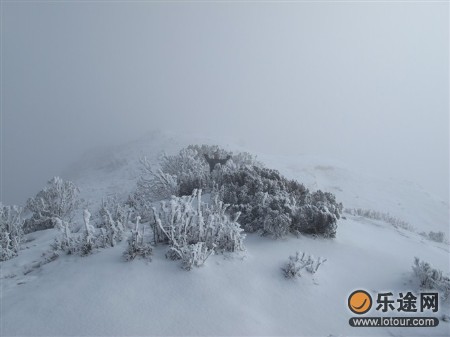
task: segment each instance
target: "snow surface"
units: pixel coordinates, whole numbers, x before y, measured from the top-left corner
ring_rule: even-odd
[[[441,321],[437,328],[351,328],[347,321],[354,315],[347,308],[347,296],[357,288],[375,292],[390,291],[394,293],[419,290],[412,273],[413,258],[416,256],[449,273],[449,245],[428,240],[414,232],[399,229],[381,221],[346,215],[346,219],[340,220],[336,239],[330,240],[301,236],[275,240],[252,234],[245,239],[246,253],[211,256],[203,267],[188,272],[181,269],[178,262],[165,259],[166,246],[155,247],[151,263],[141,260],[125,262],[122,257],[126,242],[86,257],[62,256],[47,264],[36,267],[57,233],[54,229],[28,234],[28,241],[18,257],[1,264],[1,336],[67,336],[71,335],[92,336],[181,335],[185,336],[208,335],[259,335],[334,336],[391,335],[450,336],[450,323]],[[288,157],[261,156],[259,160],[314,189],[320,188],[335,193],[347,208],[361,207],[389,213],[412,224],[419,231],[440,230],[448,232],[448,206],[414,184],[383,179],[358,172],[322,158],[308,156]],[[83,196],[93,209],[106,194],[125,196],[134,188],[139,171],[138,158],[143,155],[155,162],[162,149],[172,154],[189,143],[215,143],[208,139],[169,136],[156,133],[133,143],[98,154],[92,152],[66,172],[80,187]],[[280,269],[297,250],[328,259],[313,277],[306,273],[300,279],[286,280]],[[449,303],[441,303],[439,315],[450,313]],[[373,307],[370,316],[379,316]],[[237,147],[227,147],[233,150],[244,150]],[[82,221],[82,211],[76,221]]]

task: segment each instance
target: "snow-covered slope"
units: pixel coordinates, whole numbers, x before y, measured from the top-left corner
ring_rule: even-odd
[[[2,311],[3,335],[42,335],[46,336],[81,335],[99,336],[126,335],[295,335],[299,336],[360,335],[449,335],[450,324],[443,322],[434,329],[364,328],[351,328],[347,321],[352,315],[346,306],[347,297],[354,289],[365,289],[376,292],[387,291],[397,292],[418,289],[411,273],[412,260],[416,254],[448,272],[448,246],[427,241],[416,234],[394,230],[384,223],[351,218],[340,222],[337,239],[333,240],[314,239],[303,237],[275,241],[250,234],[246,240],[247,252],[245,256],[223,255],[212,256],[204,267],[188,272],[181,270],[178,263],[164,258],[166,247],[160,246],[155,249],[153,261],[148,263],[141,260],[126,263],[121,258],[125,243],[84,258],[64,256],[26,275],[22,273],[50,242],[52,230],[34,234],[36,238],[21,257],[4,263],[3,277],[16,273],[15,277],[3,279]],[[297,249],[328,258],[313,279],[308,275],[296,281],[284,279],[280,268]],[[441,306],[440,313],[448,312],[450,308]]]
[[[151,263],[140,260],[124,263],[122,256],[126,242],[86,257],[62,256],[46,265],[36,266],[56,234],[54,230],[32,233],[19,257],[2,263],[1,324],[0,335],[44,336],[79,335],[101,336],[120,335],[287,335],[306,336],[353,335],[395,335],[450,336],[450,323],[442,322],[435,328],[351,328],[347,322],[353,315],[347,307],[347,296],[357,288],[375,292],[390,291],[394,293],[419,290],[411,271],[414,255],[449,273],[449,245],[428,241],[416,233],[396,228],[384,222],[346,215],[338,224],[337,238],[330,240],[305,237],[274,240],[251,234],[246,239],[247,253],[238,255],[232,254],[211,256],[204,267],[187,272],[180,269],[178,262],[165,259],[166,246],[156,246]],[[298,179],[312,189],[319,188],[333,192],[349,208],[361,207],[390,213],[410,223],[420,230],[448,230],[448,207],[413,184],[391,181],[357,172],[322,158],[304,156],[294,157],[277,157],[260,154],[258,158],[268,166],[276,168],[289,177]],[[134,187],[139,170],[138,159],[143,155],[154,161],[162,150],[173,153],[189,143],[214,143],[213,140],[156,133],[130,144],[104,152],[90,154],[66,172],[66,177],[72,177],[80,187],[83,196],[94,207],[103,196],[110,194],[127,195]],[[327,259],[314,277],[307,274],[299,280],[285,280],[280,269],[297,249]],[[441,305],[437,318],[450,311],[448,303]],[[242,149],[224,144],[231,150]]]

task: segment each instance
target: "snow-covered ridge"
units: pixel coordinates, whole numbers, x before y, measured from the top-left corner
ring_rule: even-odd
[[[449,235],[449,205],[426,191],[416,183],[375,176],[368,173],[358,171],[341,162],[320,156],[303,155],[299,156],[279,156],[251,152],[268,167],[277,169],[288,178],[295,179],[304,184],[311,190],[319,189],[333,193],[345,208],[355,208],[368,209],[389,214],[408,223],[419,231],[442,231]],[[89,152],[65,171],[64,177],[75,181],[82,191],[82,197],[95,204],[104,196],[114,194],[126,197],[135,187],[140,171],[140,158],[147,157],[150,162],[157,165],[159,156],[164,152],[173,154],[189,144],[216,144],[230,151],[248,151],[241,146],[227,142],[195,136],[178,135],[159,131],[149,133],[138,140],[112,148]]]

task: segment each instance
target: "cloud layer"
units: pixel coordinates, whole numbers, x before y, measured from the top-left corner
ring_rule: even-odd
[[[416,181],[432,192],[448,200],[449,170],[449,5],[445,3],[234,3],[56,2],[2,3],[2,201],[9,203],[22,203],[51,177],[89,148],[126,141],[154,128],[229,138],[270,153],[318,153],[336,156],[371,171]]]

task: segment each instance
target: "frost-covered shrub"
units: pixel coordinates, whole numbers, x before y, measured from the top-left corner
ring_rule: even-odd
[[[129,223],[131,220],[132,209],[125,203],[120,202],[119,198],[114,195],[102,199],[101,205],[97,215],[97,226],[101,227],[102,223],[105,219],[104,218],[108,211],[115,222],[119,222],[124,228],[128,227]]]
[[[262,230],[270,231],[270,228],[276,228],[278,223],[281,227],[274,235],[278,236],[284,232],[289,232],[291,223],[284,218],[278,219],[282,215],[288,215],[291,220],[293,201],[289,193],[293,185],[288,185],[288,180],[284,178],[276,171],[265,168],[253,167],[246,167],[237,171],[224,174],[222,186],[219,192],[221,199],[225,202],[231,205],[230,209],[233,213],[237,211],[241,212],[240,221],[243,225],[246,231],[251,232]],[[296,193],[300,196],[306,195],[307,189],[302,185],[298,184]]]
[[[84,228],[81,233],[73,233],[69,222],[62,220],[58,218],[54,218],[55,227],[60,233],[55,239],[51,247],[55,252],[62,251],[69,255],[73,254],[86,255],[90,254],[94,248],[97,248],[96,241],[97,243],[97,238],[94,227],[90,223],[90,217],[91,215],[87,209],[83,211]]]
[[[304,270],[312,274],[316,273],[321,264],[322,264],[327,260],[322,258],[317,258],[317,259],[310,255],[306,255],[306,253],[302,252],[296,252],[296,256],[290,256],[288,262],[282,269],[285,277],[290,278],[301,277],[301,271]]]
[[[219,197],[222,202],[230,205],[229,212],[234,216],[240,213],[240,222],[248,233],[257,231],[275,237],[282,237],[291,232],[312,234],[328,237],[335,237],[337,222],[342,211],[342,204],[336,202],[334,195],[319,191],[311,193],[301,184],[296,181],[286,179],[278,171],[265,168],[248,153],[233,154],[216,146],[204,145],[190,145],[175,156],[163,156],[160,169],[155,171],[147,161],[143,160],[143,174],[139,180],[136,192],[130,197],[129,202],[143,219],[148,220],[155,200],[161,200],[176,196],[189,196],[196,189],[206,188]],[[169,240],[168,235],[162,235],[162,230],[156,227],[155,232],[156,243],[162,238]],[[166,203],[162,203],[161,207],[167,207]]]
[[[337,203],[334,195],[328,192],[323,192],[319,190],[307,196],[306,203],[298,208],[295,212],[293,219],[293,228],[301,233],[319,235],[325,237],[336,237],[337,222],[342,211],[342,204]]]
[[[291,224],[291,219],[288,214],[284,214],[277,210],[269,209],[263,222],[262,233],[263,235],[266,234],[272,235],[275,238],[280,238],[286,236],[289,232]]]
[[[25,222],[24,229],[25,234],[26,233],[55,227],[55,219],[58,218],[63,220],[70,221],[73,211],[77,209],[80,204],[78,188],[72,182],[64,180],[58,177],[55,177],[49,181],[44,189],[37,193],[35,197],[28,199],[26,207],[29,210],[33,213],[32,217]]]
[[[251,154],[247,152],[239,152],[237,153],[232,153],[231,155],[231,159],[230,164],[234,165],[236,168],[240,169],[244,167],[251,167],[255,166],[260,167],[264,166],[256,159],[256,157]]]
[[[243,241],[245,237],[240,226],[237,222],[238,214],[231,219],[225,212],[228,206],[214,197],[210,205],[201,201],[201,190],[194,190],[191,196],[174,197],[168,202],[162,201],[157,210],[156,206],[153,210],[155,219],[153,225],[154,243],[163,242],[168,243],[170,247],[167,256],[172,259],[180,259],[185,260],[187,257],[192,255],[201,260],[201,256],[206,258],[210,255],[205,253],[213,250],[218,251],[228,251],[230,252],[244,250]],[[195,245],[202,242],[202,245]],[[193,265],[197,265],[196,261]]]
[[[345,213],[353,215],[360,216],[371,219],[380,220],[392,225],[396,228],[401,228],[409,231],[413,231],[415,230],[413,226],[407,222],[403,220],[391,215],[388,213],[367,209],[355,208],[353,209],[345,209]]]
[[[152,253],[152,247],[149,243],[145,242],[144,235],[144,227],[142,227],[142,231],[140,230],[139,225],[140,217],[137,215],[135,227],[128,241],[128,245],[126,250],[123,254],[125,260],[128,261],[135,259],[138,255],[145,259],[149,260]]]
[[[336,202],[334,195],[320,191],[311,193],[301,184],[295,181],[286,179],[278,171],[260,167],[246,167],[237,171],[224,174],[222,185],[217,192],[222,200],[231,205],[230,210],[234,212],[241,212],[240,221],[248,232],[260,231],[264,234],[268,234],[279,238],[290,232],[320,235],[326,237],[335,237],[337,222],[342,211],[342,204]]]
[[[234,154],[233,153],[212,145],[190,145],[183,149],[176,155],[163,155],[160,159],[159,167],[153,167],[145,158],[141,160],[141,165],[142,173],[139,179],[135,193],[131,195],[128,203],[133,206],[145,220],[147,217],[151,202],[170,198],[172,196],[179,196],[190,195],[196,189],[205,189],[210,188],[215,184],[222,184],[222,175],[227,172],[232,172],[247,166],[261,166],[253,156],[246,152]]]
[[[214,246],[217,250],[226,251],[231,251],[244,250],[243,241],[245,236],[237,221],[239,213],[231,219],[226,213],[228,206],[221,201],[219,201],[217,196],[212,200],[210,204],[204,203],[201,199],[201,190],[195,190],[190,196],[174,197],[168,202],[162,201],[158,209],[154,208],[155,219],[154,226],[154,238],[155,242],[167,242],[170,244],[176,243],[180,246],[201,242],[205,242],[209,248]]]
[[[12,258],[13,257],[17,256],[20,249],[20,245],[23,237],[23,221],[21,217],[22,209],[21,207],[15,205],[11,206],[3,205],[0,201],[0,261],[4,261]]]
[[[112,247],[116,245],[116,243],[122,241],[125,228],[128,225],[131,213],[131,210],[127,207],[119,203],[116,197],[110,197],[103,200],[98,215],[99,220],[97,225],[100,229],[100,234],[97,238],[98,245],[102,247],[110,246]]]
[[[207,155],[211,157],[217,156],[221,158],[224,158],[228,156],[232,156],[232,152],[231,152],[219,147],[218,145],[212,145],[204,144],[200,145],[194,144],[192,144],[187,147],[188,151],[189,150],[195,151],[197,153],[201,156]]]
[[[175,160],[169,159],[173,157],[163,156],[163,163],[167,164],[163,167],[170,170],[170,173],[161,169],[157,169],[153,168],[146,158],[141,159],[141,171],[142,173],[139,179],[136,193],[138,197],[151,201],[169,198],[173,195],[178,196],[180,195],[180,188],[178,184],[178,179],[176,174],[179,174],[176,169],[177,165],[169,166],[167,163]],[[183,169],[180,166],[179,169]]]
[[[86,209],[83,213],[83,221],[84,219],[85,228],[80,245],[80,249],[81,255],[88,255],[92,252],[95,247],[96,238],[95,234],[95,230],[94,228],[90,223],[90,219],[91,215],[89,211]]]
[[[182,264],[182,268],[187,270],[191,270],[193,266],[198,267],[202,266],[210,255],[214,253],[213,248],[209,248],[204,242],[197,242],[197,243],[184,246],[179,250],[173,247],[171,247],[175,254],[179,255],[181,259]]]
[[[104,211],[103,220],[100,229],[100,234],[97,238],[97,242],[98,242],[100,246],[104,247],[108,246],[113,247],[117,244],[115,243],[122,241],[124,229],[122,225],[119,221],[114,221],[112,216],[108,209]]]
[[[63,251],[69,254],[77,254],[83,256],[91,254],[95,250],[100,248],[113,247],[118,242],[122,240],[124,233],[124,229],[120,220],[113,220],[118,217],[117,213],[111,214],[109,210],[104,204],[98,213],[104,216],[100,223],[100,227],[96,229],[91,223],[91,214],[86,208],[83,212],[83,217],[84,225],[82,230],[78,233],[73,232],[70,223],[58,218],[52,219],[60,233],[51,246],[54,251]],[[126,213],[125,218],[129,218],[129,213]]]
[[[206,157],[215,158],[226,159],[225,164],[221,167],[227,166],[235,169],[239,169],[248,166],[256,166],[260,167],[263,165],[257,161],[256,157],[247,152],[242,152],[234,153],[230,151],[225,150],[216,145],[209,145],[203,144],[201,145],[190,145],[186,148],[193,150],[201,156],[206,159]]]
[[[428,236],[429,239],[436,242],[443,243],[445,240],[445,233],[441,231],[437,232],[430,231],[427,236]]]
[[[166,199],[175,196],[190,195],[194,189],[205,188],[209,183],[210,175],[207,164],[203,156],[194,149],[186,148],[180,151],[177,155],[169,156],[164,154],[161,158],[159,168],[153,167],[145,158],[141,160],[141,175],[138,181],[136,190],[129,198],[128,203],[143,220],[147,220],[152,216],[151,209],[154,201]]]
[[[414,273],[419,280],[421,288],[428,289],[435,289],[439,291],[441,295],[444,299],[448,299],[450,295],[450,278],[444,274],[441,270],[434,268],[427,262],[421,261],[416,256],[414,259],[414,263],[412,267]]]
[[[194,190],[206,187],[209,183],[209,169],[205,159],[204,158],[201,153],[192,148],[184,148],[177,155],[171,156],[165,155],[162,157],[160,162],[161,170],[164,174],[176,177],[177,181],[179,195],[190,195]]]
[[[153,201],[153,197],[151,198],[141,192],[139,186],[134,193],[130,194],[125,204],[132,209],[134,217],[128,220],[135,221],[136,216],[140,216],[144,223],[145,222],[149,221],[153,216],[152,208],[154,203]]]
[[[78,250],[79,242],[78,237],[73,235],[70,227],[69,223],[58,218],[54,219],[55,224],[55,228],[59,229],[60,235],[55,238],[55,241],[52,246],[53,250],[58,251],[58,250],[66,252],[68,254],[75,254]]]
[[[200,217],[204,217],[202,221],[206,229],[206,233],[204,233],[204,240],[208,246],[218,252],[229,252],[244,251],[245,249],[243,242],[245,238],[245,234],[243,234],[243,230],[238,222],[237,222],[241,213],[237,213],[230,217],[226,212],[229,206],[229,205],[219,201],[218,196],[214,196],[210,204],[206,204],[202,203],[200,208],[199,206]],[[201,198],[199,190],[199,201]]]

